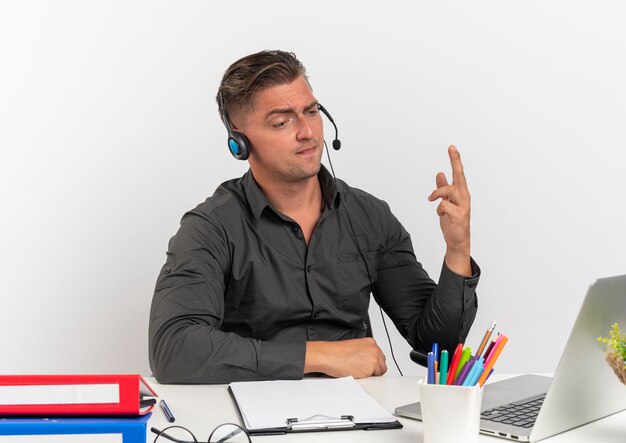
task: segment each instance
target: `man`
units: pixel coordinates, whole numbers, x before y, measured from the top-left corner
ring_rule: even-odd
[[[467,334],[477,311],[475,289],[480,271],[470,257],[470,199],[458,150],[449,147],[454,179],[449,185],[443,172],[436,175],[437,188],[428,199],[441,201],[437,209],[447,249],[438,285],[434,283],[416,260],[409,236],[384,202],[333,177],[320,165],[324,142],[322,117],[302,64],[290,52],[264,51],[237,60],[225,73],[217,95],[219,111],[233,141],[230,146],[232,153],[248,160],[249,170],[243,177],[223,183],[209,199],[184,215],[178,232],[170,241],[167,259],[158,278],[151,309],[149,337],[150,363],[155,377],[162,383],[225,383],[239,380],[298,379],[307,373],[322,373],[336,377],[353,375],[356,379],[386,373],[385,354],[368,334],[368,307],[371,293],[412,347],[425,352],[435,341],[451,351]]]

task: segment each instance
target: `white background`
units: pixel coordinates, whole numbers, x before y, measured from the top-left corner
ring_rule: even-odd
[[[493,318],[511,339],[496,368],[499,372],[553,371],[588,285],[597,277],[626,273],[625,203],[626,41],[626,3],[619,1],[336,2],[84,1],[31,2],[14,0],[0,3],[0,305],[0,372],[150,372],[147,357],[148,314],[154,283],[164,260],[168,239],[176,232],[181,215],[211,194],[220,182],[243,174],[247,164],[235,161],[227,151],[225,131],[217,115],[214,95],[225,68],[237,58],[257,50],[279,48],[293,51],[306,64],[316,97],[329,109],[339,126],[343,149],[332,155],[337,175],[385,200],[412,235],[417,257],[436,280],[445,251],[434,204],[427,201],[437,171],[450,171],[445,148],[454,142],[461,150],[472,195],[473,255],[484,271],[479,287],[479,312],[468,342],[475,346]],[[421,372],[408,358],[409,347],[391,326],[395,353],[406,374]],[[388,348],[376,306],[370,311],[380,347]]]

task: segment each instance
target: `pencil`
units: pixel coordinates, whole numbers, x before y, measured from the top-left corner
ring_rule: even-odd
[[[476,355],[481,355],[496,325],[496,320],[493,320],[485,333],[483,338],[476,353]]]

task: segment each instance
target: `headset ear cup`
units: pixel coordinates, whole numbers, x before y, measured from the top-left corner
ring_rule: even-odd
[[[249,142],[244,134],[236,131],[229,131],[228,146],[231,153],[236,159],[243,160],[247,160],[250,152],[249,147]]]

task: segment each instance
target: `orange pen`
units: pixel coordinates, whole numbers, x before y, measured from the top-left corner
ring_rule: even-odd
[[[485,368],[479,379],[477,383],[482,387],[485,381],[489,375],[502,350],[506,344],[508,340],[507,336],[501,335],[501,340],[495,348],[491,356],[490,354],[489,360],[486,364]]]

